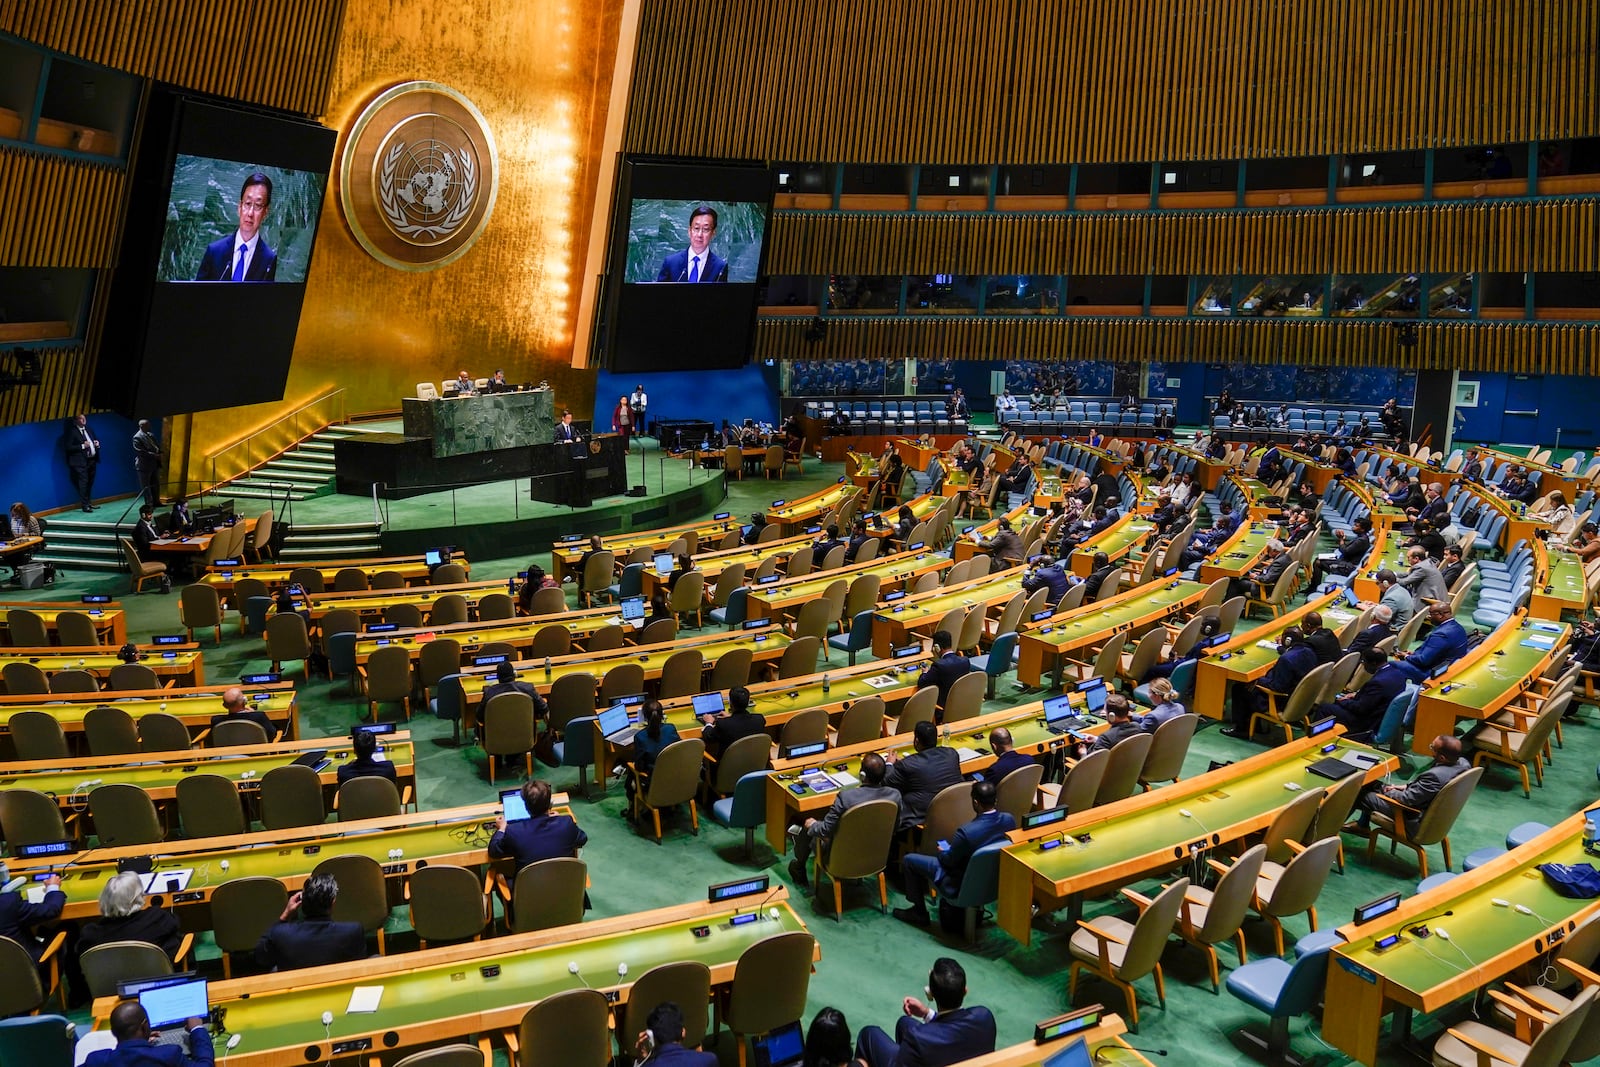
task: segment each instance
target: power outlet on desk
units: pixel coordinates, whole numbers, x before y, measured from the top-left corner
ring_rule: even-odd
[[[609,1004],[615,1004],[620,1002],[620,990],[609,990],[604,993],[605,998]]]
[[[501,972],[501,966],[496,964],[480,966],[480,974],[485,979],[490,979],[497,978]]]
[[[173,894],[173,904],[199,901],[204,899],[204,891],[187,891]]]
[[[332,1055],[336,1056],[371,1050],[374,1045],[370,1037],[360,1038],[334,1042],[332,1046]]]
[[[409,865],[405,862],[401,862],[382,866],[382,870],[385,875],[394,875],[407,873]]]

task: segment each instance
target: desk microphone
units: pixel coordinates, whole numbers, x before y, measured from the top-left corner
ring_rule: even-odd
[[[582,982],[585,988],[593,989],[580,972],[579,964],[575,961],[568,962],[568,970],[570,974],[579,978],[580,982]]]
[[[1187,808],[1179,809],[1179,814],[1183,817],[1193,820],[1205,833],[1209,834],[1210,832],[1201,821]]]
[[[1168,1055],[1168,1049],[1149,1049],[1129,1045],[1107,1044],[1095,1050],[1093,1054],[1093,1062],[1097,1065],[1102,1064],[1115,1052],[1129,1052],[1160,1056],[1164,1057]]]
[[[1527,906],[1519,903],[1515,905],[1515,910],[1522,914],[1534,917],[1549,926],[1557,925],[1544,917]]]
[[[1413,921],[1406,927],[1408,931],[1416,934],[1418,928],[1431,919],[1453,915],[1453,909],[1446,909],[1431,914],[1420,917]]]

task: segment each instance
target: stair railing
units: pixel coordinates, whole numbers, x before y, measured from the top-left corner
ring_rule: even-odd
[[[205,491],[213,491],[220,486],[243,476],[259,464],[283,452],[316,433],[346,419],[346,390],[340,386],[261,426],[209,455],[210,479]],[[219,476],[219,470],[231,472]]]

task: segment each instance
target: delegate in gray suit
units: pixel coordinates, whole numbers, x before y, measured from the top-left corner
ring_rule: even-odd
[[[889,800],[895,803],[897,810],[896,826],[904,820],[905,812],[901,792],[884,784],[887,773],[886,763],[879,753],[868,753],[862,760],[859,786],[841,790],[822,820],[808,819],[803,826],[791,828],[796,853],[789,865],[790,876],[797,882],[807,881],[806,864],[818,841],[830,842],[844,812],[853,807],[875,800]]]
[[[1443,787],[1456,776],[1470,769],[1470,765],[1462,756],[1462,743],[1457,737],[1442,735],[1434,738],[1430,746],[1435,762],[1404,786],[1371,784],[1364,789],[1357,802],[1358,812],[1357,825],[1364,829],[1369,825],[1371,813],[1379,813],[1393,817],[1404,814],[1407,834],[1415,834],[1422,815]],[[1399,808],[1395,804],[1414,809],[1415,813]]]
[[[1407,552],[1410,568],[1399,580],[1399,584],[1411,594],[1414,602],[1423,601],[1443,602],[1449,599],[1448,588],[1439,569],[1420,547],[1414,547]]]

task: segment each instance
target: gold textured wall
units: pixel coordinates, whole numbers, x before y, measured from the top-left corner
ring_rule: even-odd
[[[645,6],[628,127],[629,150],[798,161],[965,164],[1227,159],[1484,144],[1600,133],[1600,10],[1592,0],[992,0],[962,3],[915,0],[655,0]],[[689,84],[701,70],[716,71],[713,86]]]
[[[592,409],[593,376],[570,367],[577,293],[615,49],[622,0],[348,0],[324,123],[345,133],[366,103],[384,89],[406,80],[432,80],[451,86],[472,100],[489,123],[499,155],[500,177],[495,211],[477,244],[457,262],[429,272],[407,273],[381,265],[358,246],[341,214],[337,174],[330,180],[284,401],[194,415],[191,478],[206,478],[199,441],[223,443],[333,389],[344,388],[349,413],[396,409],[419,381],[451,378],[462,367],[481,377],[502,365],[513,381],[549,379],[558,400],[581,414]]]

